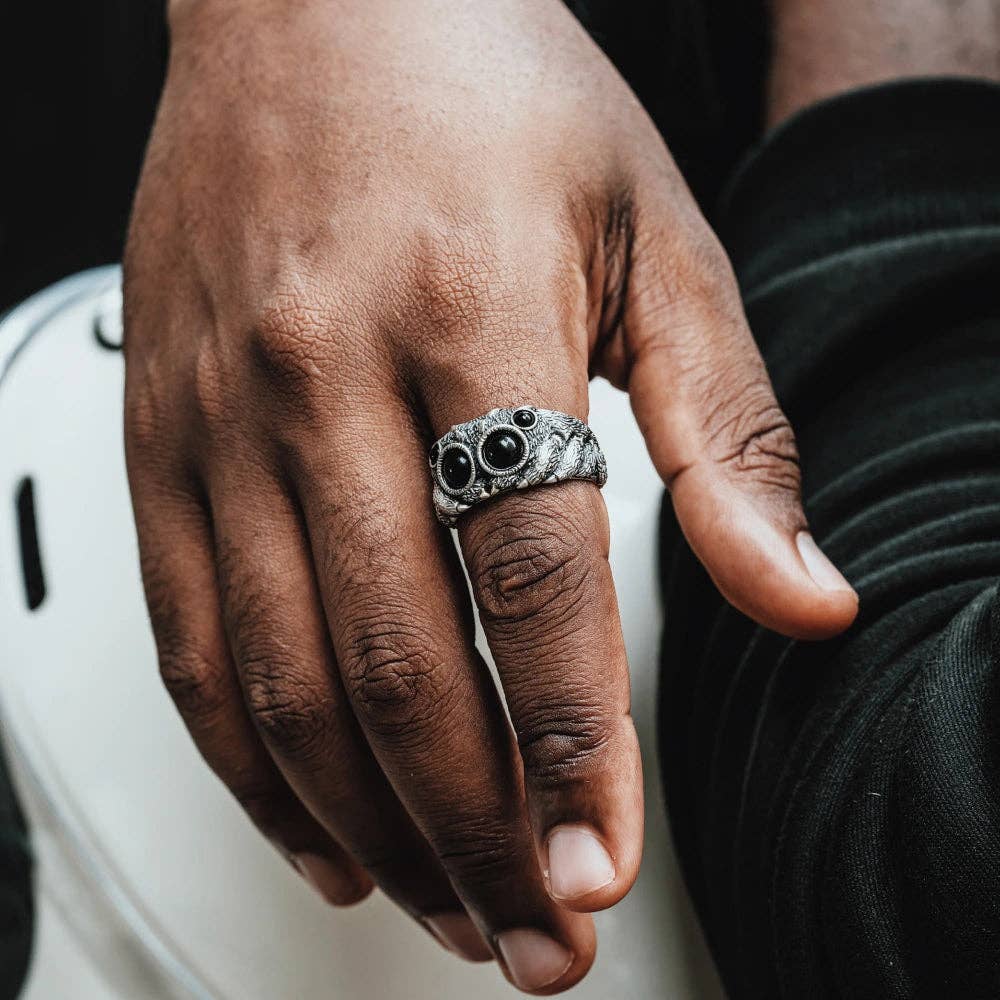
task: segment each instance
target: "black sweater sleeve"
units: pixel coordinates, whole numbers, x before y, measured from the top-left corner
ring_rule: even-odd
[[[862,613],[848,635],[827,643],[795,643],[758,628],[723,603],[683,543],[668,507],[663,518],[662,549],[666,608],[661,711],[661,754],[673,831],[692,895],[732,998],[994,998],[1000,995],[1000,616],[996,582],[1000,572],[1000,86],[973,81],[927,79],[867,89],[826,102],[793,119],[766,140],[738,173],[722,213],[721,232],[734,260],[750,318],[782,402],[799,434],[808,514],[819,542],[859,589]]]

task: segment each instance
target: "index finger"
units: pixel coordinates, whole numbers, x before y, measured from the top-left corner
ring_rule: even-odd
[[[466,387],[464,399],[438,398],[454,412],[473,419],[439,442],[439,500],[448,504],[446,462],[454,451],[469,482],[455,499],[475,504],[459,521],[459,535],[482,625],[495,661],[518,740],[536,845],[550,894],[569,909],[596,910],[616,903],[630,889],[639,868],[643,822],[641,767],[638,743],[630,712],[628,666],[609,562],[609,524],[601,496],[593,482],[569,481],[516,490],[481,505],[475,502],[523,475],[532,483],[573,463],[560,463],[562,454],[584,455],[590,446],[588,429],[558,414],[546,414],[550,400],[477,418],[490,404]],[[582,411],[580,381],[555,363],[553,383],[570,384],[568,390],[556,391],[565,407]],[[488,453],[496,450],[494,465],[510,462],[504,474],[494,475]]]
[[[520,749],[532,824],[550,893],[564,905],[579,910],[598,910],[618,902],[632,886],[640,866],[643,827],[643,795],[639,746],[630,711],[629,673],[616,598],[608,560],[609,532],[606,510],[596,486],[588,482],[568,482],[508,495],[469,514],[459,533],[483,627],[498,669]]]

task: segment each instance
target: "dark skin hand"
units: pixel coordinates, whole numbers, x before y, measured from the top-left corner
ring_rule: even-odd
[[[173,6],[171,67],[138,192],[126,258],[126,446],[147,597],[164,679],[203,755],[257,824],[333,904],[358,901],[376,884],[448,947],[470,959],[494,958],[522,990],[551,995],[578,982],[595,958],[592,912],[618,902],[638,872],[644,824],[639,750],[629,711],[628,671],[610,569],[607,514],[597,487],[577,481],[504,496],[464,514],[457,535],[511,718],[473,645],[473,609],[450,534],[434,522],[426,449],[454,423],[525,401],[587,418],[589,377],[601,373],[626,391],[690,542],[727,598],[758,621],[791,635],[816,639],[842,631],[856,615],[856,596],[806,534],[794,440],[747,327],[731,270],[651,123],[619,76],[558,0],[498,1],[201,0]]]

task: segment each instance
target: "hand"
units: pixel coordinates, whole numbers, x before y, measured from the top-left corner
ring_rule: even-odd
[[[626,389],[690,542],[728,598],[762,623],[800,637],[832,635],[853,619],[856,596],[805,537],[794,442],[747,328],[733,276],[654,129],[627,87],[558,1],[493,3],[203,0],[174,8],[171,67],[135,206],[126,260],[126,445],[146,591],[164,679],[205,758],[268,837],[336,904],[361,899],[375,883],[447,945],[473,959],[497,956],[510,980],[528,991],[554,993],[580,980],[594,958],[593,911],[618,902],[636,879],[642,841],[641,762],[630,714],[627,664],[608,565],[608,520],[598,489],[580,481],[502,496],[465,514],[458,533],[477,606],[502,682],[514,730],[473,643],[473,609],[450,536],[434,522],[426,455],[430,443],[453,424],[522,401],[587,417],[588,376],[599,372]]]

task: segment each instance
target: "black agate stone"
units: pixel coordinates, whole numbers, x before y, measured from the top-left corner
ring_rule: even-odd
[[[491,468],[498,470],[505,470],[513,468],[519,464],[524,456],[524,443],[518,435],[506,429],[501,428],[489,434],[482,445],[482,457]]]
[[[448,487],[454,490],[459,490],[469,485],[473,477],[473,466],[469,454],[461,447],[452,447],[445,449],[441,462],[441,474]]]
[[[513,421],[515,425],[521,428],[531,428],[536,422],[537,416],[533,411],[525,409],[515,411],[513,415]]]

